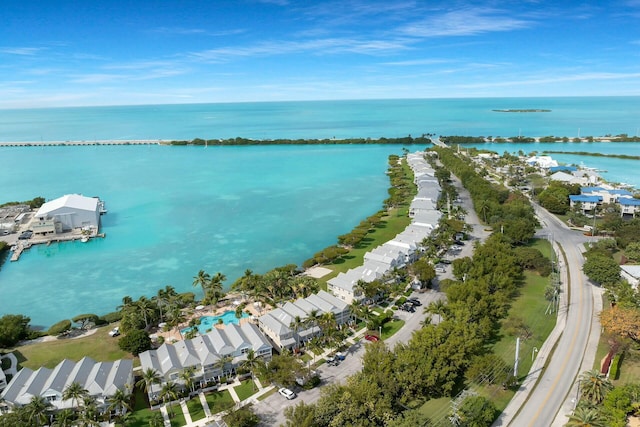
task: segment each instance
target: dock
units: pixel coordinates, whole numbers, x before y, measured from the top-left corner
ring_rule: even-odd
[[[85,241],[98,237],[103,238],[107,235],[103,233],[94,233],[89,235],[85,234],[72,233],[67,233],[64,235],[55,235],[44,237],[40,237],[28,240],[19,240],[12,248],[12,253],[9,261],[13,262],[18,261],[23,252],[35,245],[44,244],[48,246],[52,243],[88,239]]]

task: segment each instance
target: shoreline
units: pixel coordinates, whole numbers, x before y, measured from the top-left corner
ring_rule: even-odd
[[[232,139],[214,139],[225,143],[219,144],[193,143],[200,138],[196,138],[190,141],[170,139],[124,139],[120,140],[114,139],[95,140],[91,141],[85,140],[47,141],[0,141],[0,147],[27,147],[32,146],[36,147],[57,146],[98,146],[121,145],[153,145],[182,146],[186,145],[203,146],[248,145],[242,142],[234,143]],[[497,136],[490,139],[481,136],[477,136],[443,135],[442,138],[473,138],[487,143],[493,143],[497,144],[504,143],[563,143],[567,142],[576,143],[596,143],[623,142],[634,143],[638,136],[630,136],[612,135],[583,137],[579,136],[541,136],[529,137],[525,136],[515,137],[503,137]],[[300,140],[296,139],[291,141],[303,141],[307,144],[325,145],[328,140],[318,139],[310,139]],[[250,139],[259,145],[280,145],[272,139]],[[476,143],[480,141],[462,141],[449,143],[450,146]],[[352,144],[359,144],[353,139],[332,139],[328,141],[348,141]],[[367,145],[367,140],[363,139],[362,145]],[[408,144],[398,140],[397,144]],[[381,138],[385,139],[402,139],[400,138]],[[544,140],[549,138],[554,138],[554,140]],[[184,143],[178,145],[176,142]]]

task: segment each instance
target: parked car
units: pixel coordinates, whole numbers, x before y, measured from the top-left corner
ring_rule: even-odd
[[[411,313],[415,312],[415,307],[410,303],[409,302],[405,302],[400,308],[402,310],[407,312],[411,312]]]
[[[27,231],[22,232],[18,238],[20,240],[27,240],[32,238],[33,233],[31,230],[27,230]]]
[[[416,298],[415,297],[407,299],[407,302],[411,303],[414,306],[420,306],[423,304]]]
[[[345,360],[346,356],[345,354],[341,352],[337,352],[335,356],[336,359],[340,361],[341,361]]]
[[[108,335],[112,337],[116,337],[120,335],[119,328],[120,327],[116,327],[109,331]]]
[[[296,396],[296,394],[292,391],[290,389],[286,388],[283,387],[278,390],[278,393],[284,397],[289,400],[294,399]]]
[[[380,338],[374,335],[372,335],[368,334],[364,336],[365,340],[373,342],[376,342],[380,340]]]
[[[462,241],[456,241],[452,244],[459,246],[464,246],[464,242]]]

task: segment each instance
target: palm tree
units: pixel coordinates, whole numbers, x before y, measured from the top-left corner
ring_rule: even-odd
[[[447,302],[442,299],[438,299],[440,300],[432,301],[424,310],[424,314],[436,314],[439,316],[438,323],[441,323],[448,311]]]
[[[156,297],[155,297],[160,316],[160,322],[164,322],[163,307],[170,306],[175,299],[177,293],[174,287],[168,285],[163,289],[158,290]]]
[[[137,381],[136,386],[142,388],[144,392],[148,394],[151,389],[152,384],[157,384],[161,382],[161,377],[159,373],[155,369],[151,368],[148,368],[144,371],[143,371],[141,379]]]
[[[191,366],[192,367],[187,367],[183,369],[180,373],[179,377],[184,383],[185,388],[191,392],[193,392],[194,381],[193,376],[196,370],[195,367]]]
[[[46,424],[48,419],[47,414],[48,409],[52,406],[50,402],[43,397],[38,395],[39,396],[33,396],[30,401],[25,407],[25,412],[28,421],[30,425],[37,426],[41,426]]]
[[[208,285],[208,292],[209,293],[205,294],[207,298],[211,303],[215,304],[221,299],[224,294],[223,289],[223,283],[226,279],[226,276],[219,272],[217,272],[214,276],[210,278]]]
[[[52,427],[72,427],[75,421],[75,413],[70,409],[63,409],[56,414],[54,424],[53,422]]]
[[[228,365],[232,364],[233,360],[233,356],[229,354],[221,356],[219,360],[214,364],[214,368],[216,368],[220,370],[221,374],[220,376],[226,376],[230,371],[231,370],[227,369]]]
[[[131,400],[131,395],[125,391],[117,389],[113,395],[109,396],[107,400],[109,404],[107,409],[110,411],[114,411],[117,417],[119,417],[126,414],[127,410],[131,410],[130,402]]]
[[[169,412],[173,415],[173,410],[171,402],[178,399],[178,391],[177,386],[173,381],[169,381],[164,383],[162,388],[160,392],[160,399],[166,404],[169,400]]]
[[[155,313],[155,309],[151,301],[142,295],[137,301],[133,303],[135,308],[138,313],[142,314],[145,324],[145,331],[149,328],[151,318],[152,318]]]
[[[604,399],[607,392],[612,389],[612,385],[610,381],[596,369],[584,372],[580,377],[579,384],[582,397],[595,404],[600,404]]]
[[[300,345],[299,340],[299,333],[300,329],[304,326],[305,323],[303,319],[298,315],[294,317],[289,326],[294,332],[296,340],[296,349],[298,349]]]
[[[149,427],[164,427],[164,417],[163,417],[161,412],[157,411],[155,411],[149,419],[148,422]]]
[[[211,276],[203,270],[200,270],[197,275],[197,276],[194,277],[194,281],[192,283],[194,287],[198,287],[199,285],[202,289],[203,293],[203,298],[206,298],[207,292],[207,288],[210,282],[211,278]]]
[[[78,405],[79,400],[82,400],[89,396],[88,390],[84,389],[80,383],[76,382],[71,382],[63,392],[62,396],[63,400],[72,399],[72,405],[75,409]]]
[[[597,409],[590,408],[581,406],[578,406],[572,415],[570,415],[568,422],[564,425],[567,427],[605,427],[606,423],[602,419]]]
[[[79,421],[81,426],[86,427],[98,427],[101,425],[98,421],[99,412],[94,399],[90,397],[84,399],[84,406],[83,410],[80,415]]]
[[[256,355],[253,349],[250,349],[246,354],[246,358],[242,365],[242,366],[247,368],[251,374],[251,377],[253,385],[253,388],[255,391],[254,371],[259,364],[263,363],[261,359]]]

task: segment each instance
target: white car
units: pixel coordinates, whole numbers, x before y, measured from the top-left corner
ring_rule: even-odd
[[[289,400],[294,399],[296,396],[296,394],[292,391],[286,388],[280,388],[278,391],[282,396]]]
[[[120,335],[119,328],[120,327],[116,327],[109,331],[108,335],[112,337],[116,337]]]

